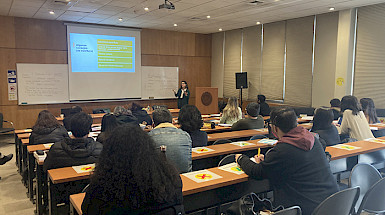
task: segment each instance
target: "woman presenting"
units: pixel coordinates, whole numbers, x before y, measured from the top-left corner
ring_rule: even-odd
[[[182,81],[181,83],[181,87],[179,88],[177,92],[174,89],[173,91],[175,95],[178,99],[178,109],[182,108],[184,105],[188,104],[190,93],[189,89],[188,91],[188,86],[186,81]]]

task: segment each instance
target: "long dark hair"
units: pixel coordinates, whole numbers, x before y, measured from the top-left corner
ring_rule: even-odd
[[[143,110],[142,109],[143,107],[137,103],[133,102],[131,106],[131,110],[132,112],[137,111]]]
[[[370,98],[361,98],[360,101],[363,111],[368,118],[369,118],[369,122],[370,124],[379,122],[378,121],[378,118],[376,113],[376,109],[374,103],[374,101]]]
[[[123,202],[127,203],[126,208],[137,209],[145,208],[162,203],[175,201],[178,191],[178,182],[180,177],[175,167],[168,163],[160,154],[160,150],[156,148],[155,144],[149,135],[137,126],[123,125],[116,128],[111,135],[106,141],[97,163],[95,171],[91,178],[89,190],[91,191],[95,189],[102,191],[97,193],[97,198],[103,201],[118,205]]]
[[[181,83],[185,83],[186,85],[186,89],[188,89],[188,85],[186,81],[181,81]],[[182,85],[181,84],[180,89],[182,89]]]
[[[343,113],[346,109],[350,109],[351,110],[353,115],[357,115],[360,110],[361,112],[361,108],[359,102],[358,104],[358,99],[354,96],[344,96],[341,101],[341,112]]]
[[[120,125],[116,118],[116,116],[112,114],[107,114],[103,116],[101,124],[101,132],[112,133],[113,130]]]
[[[317,110],[316,108],[315,114],[313,120],[313,124],[312,131],[321,130],[329,129],[332,124],[334,117],[333,111],[330,109],[318,108]]]
[[[180,110],[179,114],[178,121],[181,126],[181,129],[189,133],[198,130],[203,126],[203,122],[202,118],[201,113],[197,107],[193,105],[184,105]]]
[[[53,114],[47,110],[44,110],[39,113],[39,114],[36,122],[32,129],[50,128],[55,128],[60,126],[60,124]]]

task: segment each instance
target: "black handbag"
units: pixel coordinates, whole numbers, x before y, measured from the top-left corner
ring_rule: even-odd
[[[283,206],[279,206],[275,208],[273,206],[272,202],[268,199],[264,198],[262,199],[254,193],[250,193],[242,197],[238,200],[233,203],[226,211],[226,215],[259,215],[259,212],[264,210],[268,210],[272,212],[276,212],[285,208]]]

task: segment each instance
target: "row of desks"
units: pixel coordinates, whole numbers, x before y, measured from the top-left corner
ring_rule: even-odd
[[[263,188],[259,187],[259,190],[266,191],[270,190],[268,183],[264,180],[261,181],[249,180],[248,176],[245,174],[238,175],[221,170],[217,167],[208,169],[208,170],[221,176],[222,178],[206,182],[198,183],[193,181],[181,174],[183,185],[182,191],[185,199],[185,204],[189,205],[188,196],[193,194],[204,193],[205,191],[214,190],[224,187],[228,187],[232,185],[238,184],[239,185],[247,181],[253,181],[257,183],[264,184]],[[385,150],[385,144],[365,141],[360,141],[356,142],[348,143],[344,144],[346,145],[358,147],[358,148],[354,150],[350,150],[342,149],[334,147],[327,147],[326,149],[332,156],[332,161],[336,160],[350,157],[373,152],[381,150]],[[81,205],[85,195],[84,193],[70,195],[71,210],[78,214],[82,214]],[[49,172],[51,183],[58,183],[60,178],[61,181],[65,181],[66,179],[62,177],[62,173],[66,172],[68,178],[71,174],[67,167],[65,171],[64,168],[55,170]],[[187,211],[190,209],[187,205]],[[385,137],[379,139],[385,139]],[[254,189],[252,192],[256,192]],[[198,201],[200,199],[194,199]]]

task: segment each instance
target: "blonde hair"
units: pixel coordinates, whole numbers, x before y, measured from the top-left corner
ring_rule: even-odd
[[[238,104],[238,99],[235,97],[230,97],[228,100],[226,107],[223,110],[223,115],[232,118],[241,118],[240,114],[238,110],[239,105]]]

